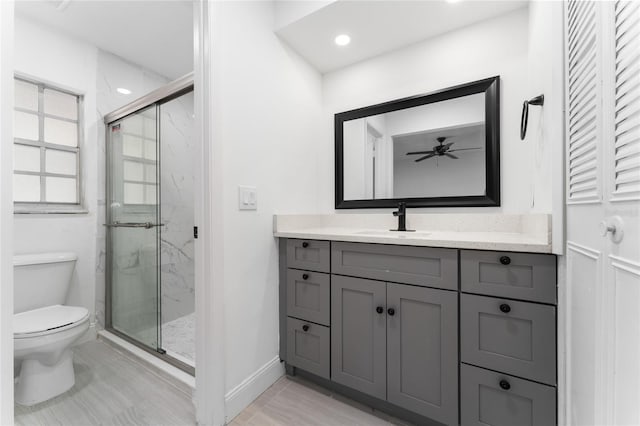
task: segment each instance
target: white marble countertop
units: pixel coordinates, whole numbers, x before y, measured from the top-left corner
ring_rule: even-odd
[[[274,215],[274,236],[279,237],[371,243],[456,248],[540,253],[551,253],[550,216],[545,214],[524,215],[482,214],[409,214],[406,227],[417,232],[393,232],[388,230],[397,227],[397,220],[390,215],[370,214],[334,214],[332,215]]]

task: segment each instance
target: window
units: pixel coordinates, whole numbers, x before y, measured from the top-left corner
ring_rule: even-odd
[[[14,133],[14,202],[18,205],[24,205],[28,208],[40,205],[80,206],[80,170],[81,114],[82,97],[48,85],[15,77]]]
[[[125,205],[149,206],[157,204],[157,164],[156,113],[155,107],[128,117],[112,127],[112,133],[120,137],[122,149],[123,200]]]

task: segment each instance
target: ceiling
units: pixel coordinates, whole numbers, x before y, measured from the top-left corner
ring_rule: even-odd
[[[529,1],[495,1],[471,0],[452,3],[442,0],[403,1],[405,0],[360,1],[338,0],[276,30],[277,34],[323,74],[346,66],[471,24],[498,16],[527,6]],[[352,41],[348,46],[341,47],[335,46],[334,39],[338,34],[349,34]]]
[[[18,0],[16,4],[16,15],[46,25],[66,34],[85,41],[134,63],[149,69],[170,79],[175,79],[193,70],[193,21],[192,0],[138,0],[120,1],[116,0],[102,1],[76,0]]]

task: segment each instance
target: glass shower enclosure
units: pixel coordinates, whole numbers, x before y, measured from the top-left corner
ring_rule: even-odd
[[[107,172],[106,205],[106,329],[141,348],[190,373],[195,373],[194,342],[193,240],[193,165],[184,154],[193,143],[188,127],[193,124],[193,79],[189,75],[149,94],[105,116]]]

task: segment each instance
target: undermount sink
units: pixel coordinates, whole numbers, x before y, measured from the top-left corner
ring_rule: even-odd
[[[380,230],[367,230],[363,231],[357,231],[353,234],[360,235],[383,236],[409,237],[414,236],[418,236],[422,237],[430,234],[430,232],[414,231],[402,231]]]

